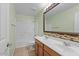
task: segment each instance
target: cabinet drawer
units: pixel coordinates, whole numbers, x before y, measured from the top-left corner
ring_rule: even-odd
[[[45,45],[44,46],[44,50],[49,54],[51,55],[49,56],[60,56],[58,53],[51,49]]]
[[[36,39],[35,38],[35,43],[39,44],[42,48],[43,47],[43,43],[42,43]]]

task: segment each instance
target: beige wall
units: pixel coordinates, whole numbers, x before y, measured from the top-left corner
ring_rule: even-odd
[[[35,17],[35,35],[37,35],[42,36],[43,34],[43,10],[42,10],[38,12]]]
[[[16,32],[16,29],[15,31],[16,25],[16,16],[14,4],[10,4],[9,7],[9,23],[10,21],[9,26],[10,26],[9,31],[10,29],[9,33],[10,37],[9,35],[9,42],[11,45],[9,49],[10,56],[11,55],[13,55],[15,47],[15,40],[16,34],[15,36]]]

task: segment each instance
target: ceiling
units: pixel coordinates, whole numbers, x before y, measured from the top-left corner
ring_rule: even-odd
[[[49,3],[15,3],[15,6],[16,14],[19,14],[29,16],[35,16],[38,11],[42,9],[43,9],[49,5]],[[79,4],[77,3],[62,3],[60,4],[47,13],[49,15],[53,14],[51,15],[53,15],[60,12],[68,9],[69,8],[71,8]]]
[[[29,16],[33,16],[36,15],[36,14],[39,10],[44,9],[47,5],[49,3],[15,3],[15,9],[17,14],[25,15]]]

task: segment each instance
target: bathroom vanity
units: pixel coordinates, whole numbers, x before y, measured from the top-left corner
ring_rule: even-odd
[[[39,37],[34,39],[36,40],[35,41],[36,53],[37,56],[59,56],[61,55],[57,53],[57,52],[50,48],[48,46],[41,42]]]
[[[53,38],[49,37],[50,38],[36,36],[35,38],[35,42],[36,54],[38,56],[79,56],[79,51],[78,53],[79,49],[79,43],[73,42],[68,40],[64,40],[60,38],[51,37]]]
[[[36,55],[39,56],[60,56],[60,54],[59,54],[44,44],[37,39],[35,39],[35,43],[36,47],[35,45],[36,49]]]

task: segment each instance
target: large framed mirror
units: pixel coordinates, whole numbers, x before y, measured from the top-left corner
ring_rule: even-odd
[[[79,34],[79,3],[54,3],[50,6],[49,6],[43,14],[43,28],[44,32],[56,32],[65,33],[74,34],[78,34],[79,36],[78,32]]]

